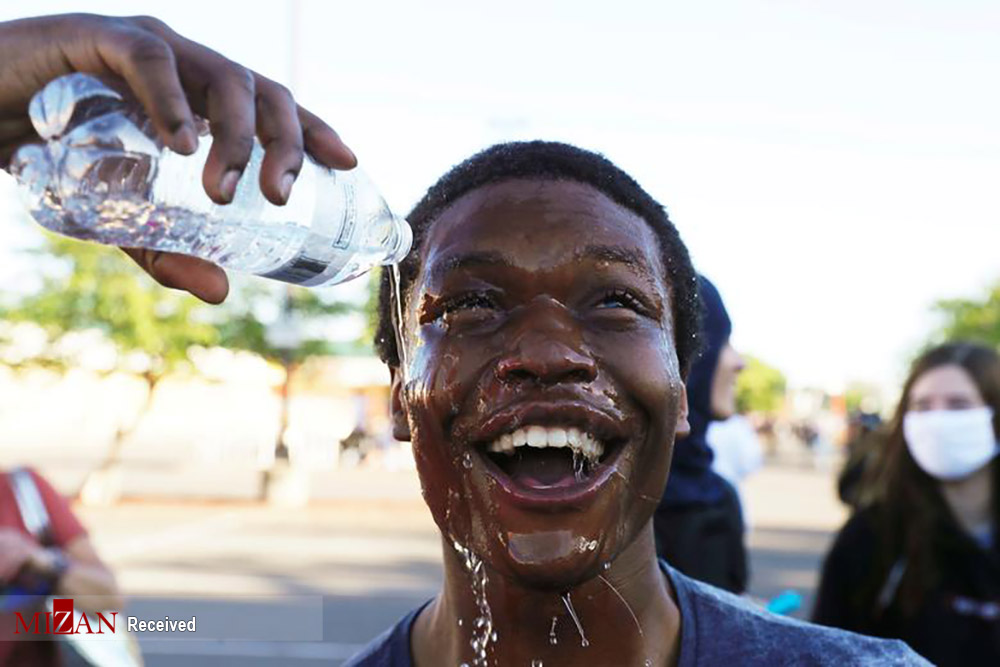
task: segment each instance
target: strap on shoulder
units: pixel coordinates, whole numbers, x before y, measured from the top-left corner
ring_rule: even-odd
[[[877,601],[878,608],[880,612],[884,612],[892,603],[895,598],[897,592],[901,581],[907,569],[907,559],[905,555],[895,561],[887,576],[886,580],[879,594]]]

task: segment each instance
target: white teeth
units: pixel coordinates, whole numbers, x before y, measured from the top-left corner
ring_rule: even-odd
[[[530,426],[527,431],[527,444],[529,447],[542,448],[546,447],[548,443],[548,438],[547,431],[544,427],[538,426]]]
[[[498,453],[513,454],[517,447],[527,446],[535,448],[556,447],[568,447],[591,459],[599,458],[604,452],[604,444],[576,428],[570,428],[566,429],[557,427],[549,428],[532,424],[526,428],[520,428],[509,434],[504,434],[488,445],[488,452]]]
[[[568,439],[566,431],[560,428],[553,428],[548,430],[547,442],[549,447],[565,447],[568,443]]]

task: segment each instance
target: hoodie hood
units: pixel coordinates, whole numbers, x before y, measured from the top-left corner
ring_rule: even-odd
[[[713,453],[705,438],[710,422],[715,420],[711,408],[711,393],[713,380],[721,351],[729,341],[732,325],[718,290],[706,277],[699,275],[699,291],[702,302],[701,326],[702,346],[700,352],[693,362],[686,385],[689,411],[690,435],[675,442],[670,474],[661,504],[672,506],[706,504],[710,505],[723,501],[727,496],[726,482],[711,469]]]

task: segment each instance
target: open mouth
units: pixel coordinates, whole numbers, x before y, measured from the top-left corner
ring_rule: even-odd
[[[597,477],[602,467],[606,466],[621,448],[623,440],[602,440],[575,427],[526,425],[496,438],[485,446],[484,457],[501,473],[515,485],[525,490],[566,489],[580,485],[586,485]]]

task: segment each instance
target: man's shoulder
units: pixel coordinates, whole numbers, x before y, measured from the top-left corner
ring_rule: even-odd
[[[694,643],[693,650],[699,664],[722,664],[724,660],[734,664],[756,664],[861,665],[929,665],[901,641],[869,637],[838,629],[822,626],[775,614],[735,595],[675,573],[678,588],[686,588],[690,604],[688,612],[693,615]]]
[[[411,611],[394,625],[386,630],[346,662],[342,667],[412,667],[412,662],[410,651],[410,635],[413,624],[417,616],[427,603]]]

